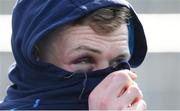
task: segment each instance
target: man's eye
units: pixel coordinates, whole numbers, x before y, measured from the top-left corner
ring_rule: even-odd
[[[115,67],[123,61],[125,59],[117,59],[112,61],[111,60],[110,65],[111,67]]]
[[[111,68],[112,67],[116,67],[118,65],[118,61],[114,61],[110,63]]]
[[[84,57],[76,59],[73,63],[76,64],[90,64],[94,63],[94,62],[93,58],[89,57]]]

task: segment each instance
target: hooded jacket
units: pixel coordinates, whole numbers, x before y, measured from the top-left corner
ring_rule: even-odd
[[[0,109],[67,109],[88,109],[88,96],[95,86],[101,81],[109,74],[114,71],[119,70],[124,68],[137,67],[141,64],[145,57],[147,49],[146,41],[144,31],[142,26],[135,12],[132,7],[127,1],[123,0],[18,0],[15,5],[12,17],[12,37],[11,41],[13,54],[16,62],[11,68],[9,75],[9,78],[13,84],[9,87],[7,91],[7,95],[4,100],[0,105]],[[32,51],[33,47],[48,33],[57,27],[74,21],[80,18],[89,14],[98,9],[106,7],[121,7],[124,6],[129,8],[132,17],[129,20],[128,30],[129,34],[129,48],[131,55],[129,61],[121,63],[117,68],[108,68],[92,72],[79,74],[74,74],[74,75],[70,72],[66,71],[51,64],[38,62],[33,58]]]

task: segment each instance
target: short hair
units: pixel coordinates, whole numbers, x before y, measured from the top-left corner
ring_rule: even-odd
[[[45,55],[41,53],[45,53],[47,49],[49,42],[51,38],[50,36],[55,33],[59,32],[60,31],[64,28],[67,28],[72,26],[81,25],[85,25],[89,26],[98,34],[106,34],[112,32],[121,26],[121,24],[125,24],[128,23],[128,20],[130,16],[130,10],[126,7],[105,7],[107,8],[102,8],[95,11],[71,23],[67,24],[63,26],[61,26],[52,31],[45,37],[41,40],[38,43],[33,49],[33,55],[36,60],[38,60],[40,59],[40,55]]]
[[[110,7],[106,8],[102,8],[98,10],[87,16],[83,17],[80,19],[74,22],[73,25],[87,25],[91,27],[96,33],[103,34],[109,33],[115,30],[119,27],[121,26],[121,24],[127,23],[130,16],[130,12],[128,8],[126,7]]]

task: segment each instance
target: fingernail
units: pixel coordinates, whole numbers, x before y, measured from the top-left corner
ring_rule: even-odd
[[[137,105],[137,109],[140,110],[146,110],[147,109],[147,105],[146,104],[142,99],[140,103],[140,104]]]

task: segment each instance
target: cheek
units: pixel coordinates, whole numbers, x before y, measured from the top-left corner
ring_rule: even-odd
[[[67,64],[69,65],[64,65],[60,67],[63,68],[63,69],[71,72],[82,71],[90,71],[95,70],[95,66],[93,65],[85,65],[71,64]]]
[[[67,71],[73,72],[77,69],[72,65],[64,64],[60,64],[62,65],[57,66]]]
[[[87,71],[85,72],[90,71],[92,71],[94,69],[94,65],[90,64],[92,65],[84,65],[86,64],[82,65],[84,64],[80,65],[76,64],[77,65],[72,65],[71,67],[73,71]]]

